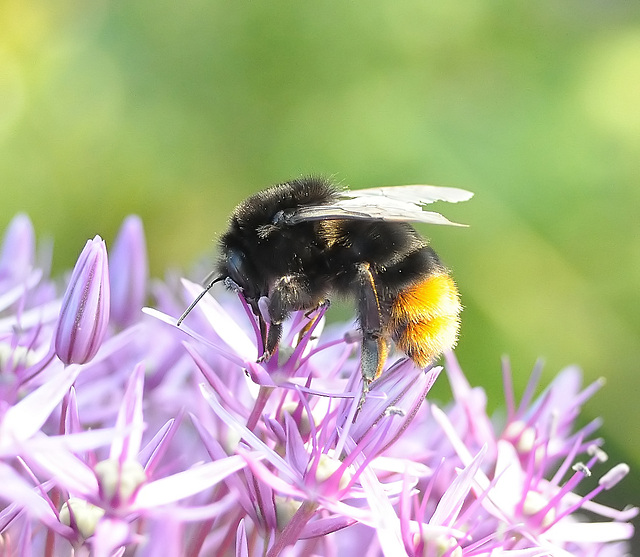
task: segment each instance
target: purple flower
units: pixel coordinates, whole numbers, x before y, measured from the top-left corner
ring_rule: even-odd
[[[62,306],[55,336],[55,351],[60,360],[66,364],[88,362],[95,356],[105,336],[109,319],[109,304],[110,294],[107,255],[105,242],[97,235],[93,240],[89,240],[79,257],[62,301]]]
[[[111,319],[118,327],[126,327],[139,319],[142,315],[141,311],[147,294],[148,268],[146,246],[142,221],[137,215],[130,215],[125,219],[117,236],[110,254],[109,272],[111,291]]]
[[[613,509],[598,501],[603,490],[616,489],[629,470],[627,464],[607,465],[601,439],[593,437],[600,421],[575,426],[582,406],[600,387],[600,381],[584,388],[578,368],[564,369],[538,396],[539,366],[519,401],[512,390],[509,365],[503,364],[507,409],[493,418],[487,414],[489,392],[471,385],[451,353],[444,368],[453,392],[451,402],[439,406],[431,401],[430,389],[443,368],[418,369],[400,354],[371,386],[362,405],[358,334],[349,323],[325,327],[323,307],[310,316],[297,312],[285,325],[278,355],[267,362],[257,362],[261,335],[254,316],[242,298],[219,291],[203,298],[187,324],[174,327],[185,302],[177,281],[148,283],[141,221],[130,216],[121,229],[111,261],[113,327],[107,326],[109,305],[106,250],[98,237],[86,245],[62,297],[31,249],[25,259],[2,258],[0,282],[0,546],[4,555],[79,555],[144,557],[161,554],[240,556],[345,555],[439,557],[582,555],[587,557],[625,555],[637,508]],[[34,235],[22,218],[6,236],[3,253],[10,253]],[[157,306],[139,319],[138,309],[148,291]],[[201,288],[185,281],[190,300]]]
[[[110,431],[110,442],[108,456],[101,460],[99,452],[79,450],[80,444],[73,442],[74,435],[69,433],[71,443],[67,446],[62,438],[41,448],[37,445],[24,452],[24,466],[32,477],[44,476],[59,492],[64,501],[58,514],[59,523],[72,529],[61,531],[73,544],[81,544],[98,534],[106,522],[111,535],[91,543],[100,545],[103,554],[109,555],[120,547],[135,542],[137,525],[139,521],[157,516],[166,517],[169,506],[207,490],[246,465],[241,456],[232,456],[212,462],[203,463],[165,476],[157,475],[158,463],[175,434],[176,422],[170,419],[141,452],[141,443],[144,426],[143,411],[144,368],[139,364],[129,379],[114,426]],[[64,408],[68,424],[83,423],[72,394]],[[25,509],[30,513],[35,513],[36,506],[33,502]],[[173,517],[180,517],[180,509],[176,507],[171,510]],[[52,506],[54,502],[43,493],[42,497]],[[216,512],[223,512],[225,507],[220,505]],[[114,537],[113,531],[119,531],[119,535]]]
[[[598,383],[581,392],[579,375],[573,367],[563,372],[538,399],[532,399],[539,373],[535,373],[518,409],[509,390],[509,373],[504,371],[509,396],[507,425],[495,424],[486,413],[486,392],[470,386],[454,358],[449,354],[447,369],[454,394],[454,404],[445,413],[433,406],[434,419],[420,405],[437,375],[437,368],[422,374],[406,361],[393,364],[372,387],[359,413],[356,409],[357,388],[327,366],[316,367],[313,361],[324,362],[323,352],[333,352],[340,362],[340,348],[351,350],[346,339],[321,341],[309,350],[298,350],[295,345],[285,352],[291,356],[273,368],[230,355],[232,343],[225,325],[229,319],[208,300],[204,309],[212,329],[208,340],[192,331],[184,331],[202,346],[249,370],[250,377],[262,387],[253,395],[238,383],[231,391],[195,348],[187,348],[214,390],[203,390],[217,417],[225,423],[218,436],[228,437],[232,433],[261,457],[245,456],[252,476],[244,481],[228,479],[235,491],[244,493],[244,508],[267,540],[274,540],[269,555],[276,555],[294,541],[333,534],[348,541],[347,526],[358,524],[372,528],[377,534],[369,550],[395,555],[401,544],[410,555],[437,554],[474,555],[497,550],[532,555],[560,552],[572,547],[588,548],[577,541],[549,537],[540,523],[526,518],[506,501],[496,506],[493,494],[503,489],[509,493],[521,492],[520,510],[529,508],[561,457],[568,463],[589,446],[587,439],[597,423],[573,432],[573,424],[581,404],[597,390]],[[632,527],[626,522],[638,512],[634,510],[607,512],[613,519],[596,541],[598,546],[631,537]],[[395,510],[400,493],[427,494],[419,505],[423,513],[414,519]],[[229,452],[199,425],[200,433],[212,457],[219,458]],[[521,469],[524,461],[535,476],[515,484],[505,470]],[[284,339],[294,338],[298,323],[294,318]],[[352,380],[359,380],[358,370],[342,362]],[[342,384],[344,395],[326,387],[329,376],[334,385]],[[505,454],[511,455],[515,462],[505,465]],[[558,500],[564,516],[572,513]],[[570,487],[560,491],[574,497]],[[399,523],[389,518],[399,512]],[[318,469],[330,470],[319,477]],[[512,437],[510,443],[500,437]]]

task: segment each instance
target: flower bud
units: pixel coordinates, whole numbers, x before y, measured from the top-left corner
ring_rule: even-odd
[[[127,504],[133,495],[138,489],[147,479],[144,469],[137,461],[125,461],[121,463],[115,459],[108,459],[97,463],[94,469],[99,482],[102,497],[112,503],[123,504]]]
[[[93,240],[89,240],[79,257],[64,296],[55,335],[55,351],[60,360],[66,364],[76,363],[80,364],[88,362],[94,357],[102,342],[106,332],[109,319],[109,304],[110,296],[107,254],[105,242],[97,235]]]
[[[111,317],[114,323],[121,327],[126,327],[138,319],[145,301],[148,276],[148,268],[145,236],[141,219],[135,215],[130,215],[124,221],[116,238],[110,257],[109,271],[111,291]]]
[[[30,219],[25,214],[18,214],[13,218],[6,231],[2,245],[0,249],[0,279],[11,278],[15,280],[23,280],[31,270],[34,264],[35,256],[35,233]]]
[[[104,515],[105,511],[99,507],[79,498],[71,498],[61,506],[59,517],[60,517],[60,522],[68,526],[74,527],[81,536],[86,539],[94,534],[97,524]]]

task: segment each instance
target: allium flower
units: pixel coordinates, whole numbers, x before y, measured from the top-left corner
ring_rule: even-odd
[[[452,354],[447,354],[445,369],[454,393],[450,404],[440,407],[430,402],[429,390],[443,368],[420,370],[404,357],[389,365],[360,406],[359,335],[347,324],[324,328],[324,307],[310,316],[296,313],[286,325],[278,354],[269,361],[256,363],[261,333],[241,295],[205,296],[185,325],[177,329],[175,317],[201,288],[186,282],[186,295],[175,285],[147,281],[145,244],[140,220],[130,216],[123,225],[109,266],[104,242],[97,237],[84,249],[62,297],[37,263],[32,230],[27,217],[18,217],[5,237],[0,264],[0,551],[1,555],[96,556],[214,555],[218,556],[339,555],[450,557],[511,555],[515,557],[625,555],[637,509],[614,510],[595,501],[602,490],[615,488],[628,472],[626,464],[606,465],[601,439],[591,438],[600,422],[575,427],[581,405],[600,388],[599,382],[582,389],[579,369],[567,368],[536,398],[539,366],[519,403],[512,392],[509,365],[503,364],[507,407],[501,419],[487,416],[487,392],[470,385]],[[13,269],[10,255],[21,246],[31,246]],[[141,309],[148,292],[156,309]],[[108,319],[110,282],[112,322]]]
[[[88,241],[77,262],[62,301],[62,306],[55,336],[55,351],[60,360],[66,364],[88,362],[95,356],[105,335],[109,319],[110,293],[106,245],[100,237],[96,236],[93,240]]]

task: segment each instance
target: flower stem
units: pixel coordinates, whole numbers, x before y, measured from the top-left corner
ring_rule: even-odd
[[[246,427],[251,431],[253,431],[257,424],[261,416],[267,401],[270,395],[273,390],[273,387],[260,386],[259,392],[254,405],[251,413],[247,421]]]

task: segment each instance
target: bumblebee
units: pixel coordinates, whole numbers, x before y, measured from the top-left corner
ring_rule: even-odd
[[[320,177],[304,177],[273,186],[246,199],[232,213],[228,230],[220,239],[220,253],[213,279],[178,321],[178,326],[203,295],[219,280],[237,284],[259,321],[262,338],[263,353],[258,361],[268,360],[277,349],[281,338],[283,323],[293,311],[312,311],[334,294],[356,298],[359,327],[362,333],[361,366],[365,389],[382,371],[391,341],[421,368],[426,367],[445,350],[454,346],[457,340],[461,307],[456,285],[435,252],[407,221],[416,221],[434,224],[457,225],[437,213],[423,210],[423,205],[437,201],[459,202],[469,199],[473,194],[462,189],[431,186],[407,186],[385,187],[352,191],[339,189],[328,180]],[[267,297],[268,326],[257,304],[262,297]]]

